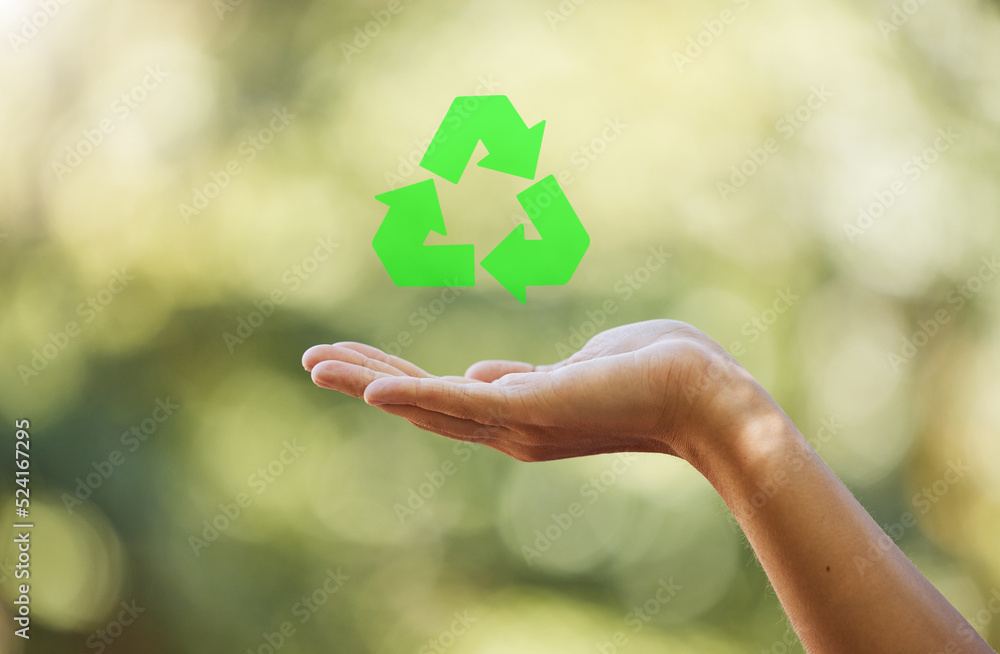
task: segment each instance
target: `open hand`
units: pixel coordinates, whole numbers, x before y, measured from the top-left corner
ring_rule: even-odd
[[[692,326],[672,320],[653,320],[614,328],[594,336],[580,351],[560,363],[539,366],[515,361],[481,361],[471,366],[463,376],[433,376],[412,363],[365,344],[348,342],[315,346],[304,353],[303,364],[317,385],[361,398],[384,411],[402,417],[418,427],[453,439],[481,443],[523,461],[540,461],[624,451],[661,452],[688,458],[700,439],[721,438],[758,406],[774,407],[772,400],[744,369],[717,344]]]

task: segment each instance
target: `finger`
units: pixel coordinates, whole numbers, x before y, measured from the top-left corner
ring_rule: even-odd
[[[471,442],[484,442],[494,440],[502,428],[481,424],[473,421],[431,411],[415,406],[386,404],[377,407],[382,410],[393,415],[400,416],[419,428],[450,438]]]
[[[469,367],[465,376],[487,382],[491,382],[509,374],[553,371],[570,364],[588,360],[589,357],[585,354],[578,352],[569,358],[552,364],[538,365],[522,362],[498,360],[488,360],[478,362]]]
[[[330,353],[330,349],[336,347],[333,345],[323,344],[311,347],[304,352],[302,359],[302,364],[305,370],[312,371],[313,367],[322,361],[331,359]]]
[[[375,406],[387,404],[417,406],[428,410],[478,422],[487,425],[499,425],[506,422],[510,413],[506,394],[501,386],[487,383],[458,383],[436,378],[386,377],[374,380],[364,393],[365,402]]]
[[[387,353],[377,348],[363,343],[351,342],[341,342],[336,345],[354,350],[368,357],[390,365],[408,375],[416,377],[434,377],[428,373],[418,366],[405,359]]]
[[[538,372],[551,372],[572,364],[589,360],[593,358],[592,354],[583,350],[580,350],[564,360],[551,364],[535,366],[534,370]]]
[[[377,349],[367,346],[368,350],[364,351],[354,346],[359,346],[363,344],[351,343],[338,343],[330,345],[318,345],[311,348],[303,355],[303,367],[310,371],[320,362],[330,360],[338,360],[348,363],[368,367],[376,371],[399,375],[410,374],[417,376],[430,376],[416,366],[396,357],[391,357]]]
[[[532,364],[514,361],[492,360],[484,360],[476,363],[469,367],[465,374],[465,377],[485,382],[492,382],[507,374],[516,373],[532,372],[536,369]]]
[[[313,382],[320,387],[338,391],[360,398],[364,395],[366,388],[375,380],[386,378],[404,378],[373,370],[364,366],[360,366],[335,360],[327,360],[319,363],[314,366],[311,374]]]
[[[374,358],[369,357],[355,350],[337,344],[328,346],[317,346],[316,351],[312,356],[321,358],[314,366],[320,362],[334,360],[368,368],[376,372],[380,372],[395,376],[403,376],[407,373],[390,364]]]

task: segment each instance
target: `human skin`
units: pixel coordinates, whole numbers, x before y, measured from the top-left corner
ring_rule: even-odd
[[[705,476],[729,506],[763,566],[805,649],[812,654],[991,653],[992,649],[885,534],[807,442],[786,414],[742,366],[711,339],[690,325],[671,320],[654,320],[610,329],[593,337],[580,351],[560,363],[539,366],[515,361],[481,361],[471,366],[463,377],[435,377],[409,362],[358,342],[318,345],[306,351],[302,363],[318,386],[349,394],[428,431],[459,440],[481,443],[522,461],[544,461],[615,452],[656,452],[683,458]]]

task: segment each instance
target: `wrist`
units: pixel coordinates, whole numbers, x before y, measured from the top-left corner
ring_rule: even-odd
[[[789,460],[809,455],[811,449],[789,417],[752,378],[747,384],[727,385],[728,397],[714,399],[711,412],[723,418],[706,422],[703,431],[685,440],[688,445],[680,455],[704,476],[729,501],[731,495],[754,489],[760,481],[780,477]]]

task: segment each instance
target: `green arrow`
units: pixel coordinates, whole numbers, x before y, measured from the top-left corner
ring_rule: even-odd
[[[455,184],[459,182],[479,142],[483,142],[489,153],[478,166],[528,179],[534,179],[537,167],[545,125],[543,121],[529,129],[506,96],[472,96],[457,98],[453,103],[420,164],[425,169]]]
[[[475,284],[475,258],[473,245],[445,245],[425,246],[424,242],[431,231],[444,235],[447,233],[434,181],[428,180],[376,196],[377,200],[390,206],[389,210],[373,240],[373,248],[395,284],[401,287],[469,287]]]
[[[522,303],[526,304],[526,286],[559,285],[566,284],[571,279],[589,246],[590,238],[555,178],[550,175],[519,194],[518,199],[542,238],[529,241],[525,236],[524,224],[519,225],[481,262],[482,266]]]

